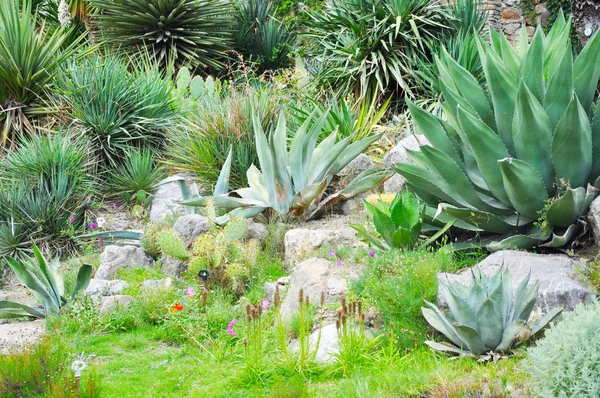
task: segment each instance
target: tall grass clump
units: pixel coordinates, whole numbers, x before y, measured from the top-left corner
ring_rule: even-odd
[[[130,147],[148,147],[157,150],[163,146],[165,132],[174,127],[178,119],[170,82],[164,78],[157,66],[150,61],[135,61],[130,65],[116,55],[108,55],[104,57],[91,57],[80,62],[71,64],[59,79],[65,101],[70,107],[72,117],[82,136],[89,141],[94,152],[104,165],[115,165],[121,163]]]
[[[200,99],[197,109],[188,116],[188,128],[171,131],[168,137],[167,164],[182,170],[192,171],[199,177],[201,182],[209,186],[214,186],[218,180],[219,174],[225,162],[230,148],[232,148],[233,159],[231,168],[230,185],[233,189],[247,185],[246,172],[252,164],[258,164],[252,121],[252,110],[258,112],[263,129],[269,130],[285,99],[283,94],[274,88],[254,88],[248,85],[241,85],[230,89],[220,97],[212,99]]]

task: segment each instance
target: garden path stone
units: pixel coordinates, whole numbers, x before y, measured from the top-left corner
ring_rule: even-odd
[[[339,353],[339,341],[338,332],[335,324],[331,324],[322,327],[320,330],[320,339],[319,336],[319,330],[313,331],[309,337],[309,343],[312,350],[318,345],[315,361],[321,363],[333,363],[335,360],[335,355]],[[288,347],[292,352],[299,350],[299,342],[297,338],[296,340],[291,341]]]
[[[510,270],[514,286],[524,279],[531,269],[530,285],[539,280],[539,288],[537,296],[536,310],[545,313],[552,309],[562,306],[568,312],[580,303],[588,303],[596,296],[592,289],[575,278],[575,272],[580,262],[566,255],[553,254],[548,255],[509,250],[505,250],[494,253],[476,265],[485,275],[494,275],[503,264]],[[471,285],[472,276],[471,269],[467,269],[459,274],[438,273],[439,282],[450,281],[457,281],[467,286]],[[442,306],[447,305],[443,293],[439,289],[438,294],[438,303]]]
[[[590,205],[587,217],[589,223],[591,227],[594,239],[597,246],[600,245],[600,196],[594,199]]]
[[[281,315],[284,320],[288,320],[292,318],[293,314],[297,312],[299,308],[298,300],[300,289],[303,289],[303,296],[308,296],[310,301],[318,306],[320,302],[322,292],[325,292],[325,304],[337,302],[342,296],[347,294],[349,286],[348,280],[356,279],[360,273],[360,267],[356,264],[345,263],[341,266],[338,266],[336,261],[331,261],[321,258],[313,257],[297,265],[292,272],[287,290],[287,294],[281,304]],[[328,316],[332,314],[324,314],[324,318],[329,322],[336,319]]]
[[[384,164],[386,168],[390,168],[397,163],[408,163],[412,164],[416,163],[408,156],[407,150],[417,151],[421,145],[429,145],[430,143],[424,135],[411,135],[399,141],[396,146],[385,155],[384,160]],[[405,183],[404,177],[396,173],[384,183],[383,190],[386,193],[395,193],[400,192],[403,190]]]
[[[29,306],[35,306],[39,304],[39,302],[36,297],[23,290],[17,291],[0,291],[0,301],[4,301],[4,300],[21,304]]]
[[[25,348],[30,345],[38,343],[41,339],[46,329],[45,324],[45,320],[42,319],[29,322],[9,323],[0,325],[0,355],[6,355],[15,352],[20,352]]]
[[[166,217],[181,215],[185,214],[184,206],[178,203],[183,200],[183,197],[178,182],[174,181],[166,184],[160,185],[154,193],[150,209],[150,220],[155,221],[160,221]],[[182,177],[186,179],[188,185],[193,184],[192,178],[194,174],[188,173],[181,173],[173,175]]]
[[[120,269],[130,269],[143,267],[148,268],[152,267],[153,263],[153,259],[145,253],[143,249],[135,246],[122,246],[111,245],[106,246],[100,258],[100,265],[94,276],[97,279],[112,279]]]
[[[100,305],[100,313],[109,313],[117,309],[124,309],[128,307],[131,302],[134,298],[128,295],[116,295],[112,296],[108,296],[102,297]]]
[[[90,279],[90,282],[88,286],[85,291],[85,294],[92,296],[107,296],[120,295],[125,289],[129,287],[128,283],[122,280],[110,280],[94,279]]]
[[[355,230],[348,225],[353,222],[364,223],[364,216],[360,215],[360,219],[354,220],[344,217],[334,218],[304,223],[301,228],[292,229],[286,232],[284,239],[285,262],[293,267],[305,259],[318,255],[321,248],[325,245],[334,247],[338,246],[355,247],[366,247],[365,244],[357,239]]]

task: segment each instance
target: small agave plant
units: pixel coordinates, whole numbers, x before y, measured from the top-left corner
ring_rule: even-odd
[[[570,42],[571,23],[560,14],[547,36],[539,27],[530,43],[524,33],[517,52],[503,35],[490,30],[490,44],[478,37],[479,51],[485,75],[485,84],[480,85],[476,78],[445,53],[437,61],[443,98],[445,118],[438,118],[408,102],[416,130],[426,136],[431,144],[409,154],[416,164],[397,164],[394,169],[406,179],[408,184],[429,206],[427,213],[430,222],[435,217],[443,226],[450,218],[458,219],[454,226],[488,236],[480,242],[492,251],[508,248],[530,248],[534,246],[559,247],[569,243],[583,230],[581,218],[586,215],[591,202],[598,194],[600,170],[600,107],[594,103],[595,90],[600,76],[600,34],[595,34],[575,59]]]
[[[339,202],[370,190],[380,185],[390,176],[390,172],[381,168],[373,168],[365,171],[358,176],[344,189],[325,197],[325,193],[335,175],[379,138],[381,133],[353,142],[354,134],[338,141],[338,133],[337,128],[319,143],[318,142],[328,115],[327,113],[316,119],[314,111],[294,134],[292,138],[288,139],[285,117],[281,113],[276,129],[270,137],[265,134],[257,116],[253,114],[253,124],[260,169],[253,165],[247,171],[249,187],[228,193],[229,177],[232,159],[231,150],[220,174],[212,196],[194,198],[181,202],[186,206],[205,206],[208,199],[212,199],[217,207],[230,210],[227,217],[238,216],[253,217],[269,209],[281,215],[294,215],[299,218],[314,219]]]
[[[426,301],[427,308],[422,308],[423,315],[429,324],[449,339],[455,347],[431,341],[425,341],[432,349],[464,355],[480,355],[490,353],[506,353],[538,332],[563,310],[559,308],[549,311],[543,318],[529,326],[528,321],[536,302],[536,296],[539,286],[538,280],[529,287],[530,274],[520,282],[515,291],[513,291],[511,275],[508,269],[502,267],[491,279],[478,270],[473,271],[472,286],[468,288],[460,283],[439,284],[447,300],[449,309],[444,313],[435,305]]]

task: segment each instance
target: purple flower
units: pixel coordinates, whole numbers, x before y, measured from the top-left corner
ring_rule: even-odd
[[[186,289],[185,294],[189,297],[191,298],[195,293],[194,289],[190,286],[189,285]]]
[[[372,259],[373,257],[374,259],[375,255],[374,251],[370,251],[369,254]]]
[[[335,257],[336,255],[336,250],[334,249],[330,251],[329,256],[330,257]]]
[[[74,213],[70,216],[69,221],[70,223],[74,223],[75,221],[75,216],[76,214]]]
[[[270,305],[270,301],[266,298],[262,301],[262,308],[264,309],[268,309]]]
[[[343,261],[340,257],[337,262],[337,264],[338,266],[342,266],[343,265]]]
[[[231,320],[228,326],[227,331],[228,334],[234,337],[236,336],[236,334],[233,330],[233,328],[237,322],[236,319],[232,319],[234,320]]]
[[[89,228],[91,229],[95,229],[97,228],[97,224],[94,222],[90,222],[88,225]]]
[[[116,210],[117,208],[116,202],[115,204],[114,202],[112,206],[113,210]]]

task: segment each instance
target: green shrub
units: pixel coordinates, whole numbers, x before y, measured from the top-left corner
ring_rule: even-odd
[[[600,310],[598,302],[585,305],[581,304],[572,312],[564,313],[562,321],[553,325],[546,332],[544,338],[538,341],[536,346],[528,350],[528,358],[525,363],[526,368],[537,388],[537,392],[540,397],[590,397],[597,397],[600,390],[600,319]]]
[[[234,36],[236,51],[244,56],[245,60],[256,66],[259,72],[289,67],[291,60],[290,53],[294,46],[296,38],[294,33],[290,31],[274,16],[278,11],[270,0],[241,0],[236,7],[235,17],[237,24],[237,30]]]
[[[188,64],[194,67],[221,69],[226,51],[231,48],[231,39],[233,24],[231,16],[232,10],[230,3],[216,0],[92,0],[91,4],[99,9],[92,17],[98,24],[102,37],[117,48],[135,50],[152,54],[160,64],[168,66]]]
[[[162,77],[161,73],[151,62],[134,62],[129,72],[129,65],[115,55],[108,55],[102,58],[93,57],[71,65],[58,79],[65,101],[70,105],[73,119],[82,126],[81,135],[88,141],[101,162],[112,165],[121,163],[130,147],[148,147],[157,149],[162,146],[165,132],[175,126],[177,116],[170,83]]]
[[[83,37],[82,35],[64,48],[63,45],[67,39],[69,32],[63,29],[56,30],[50,34],[39,28],[39,20],[37,14],[32,14],[32,0],[5,0],[0,3],[0,71],[0,143],[4,145],[7,139],[14,140],[17,132],[34,132],[30,118],[46,114],[50,111],[47,96],[54,76],[64,62],[75,54]]]
[[[491,45],[479,39],[480,55],[483,61],[486,84],[480,86],[475,77],[459,65],[446,53],[438,63],[442,78],[445,118],[440,119],[409,103],[409,107],[417,131],[426,135],[433,146],[421,146],[422,151],[408,153],[418,164],[397,164],[395,169],[430,207],[427,212],[430,221],[437,211],[440,217],[452,217],[458,219],[456,226],[480,233],[497,234],[482,242],[490,251],[508,248],[530,248],[534,246],[559,247],[571,241],[583,228],[579,218],[586,215],[590,203],[597,196],[597,190],[589,188],[600,174],[600,159],[595,148],[600,147],[600,118],[593,103],[595,90],[600,74],[600,35],[595,35],[574,62],[569,39],[570,23],[562,18],[556,22],[546,37],[539,27],[530,44],[522,42],[517,53],[503,34],[490,31]]]
[[[221,98],[201,100],[195,113],[188,116],[189,128],[172,131],[168,136],[167,163],[177,168],[194,172],[199,176],[202,183],[208,186],[216,185],[220,171],[225,162],[229,149],[233,149],[233,158],[230,179],[231,187],[236,188],[247,185],[246,171],[253,164],[258,164],[252,124],[252,110],[259,112],[262,129],[268,130],[285,101],[281,93],[272,88],[255,89],[249,86],[234,87]]]

